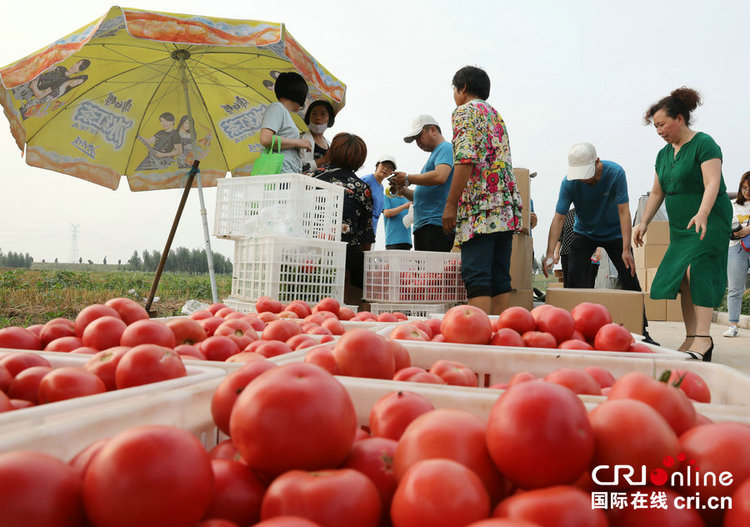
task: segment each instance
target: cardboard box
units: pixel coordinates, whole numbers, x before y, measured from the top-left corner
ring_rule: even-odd
[[[646,272],[646,282],[641,284],[642,288],[646,291],[650,291],[653,282],[657,272],[658,268],[649,268],[645,270]]]
[[[527,310],[531,310],[533,307],[533,292],[530,288],[528,289],[514,289],[511,291],[510,302],[510,306],[518,306],[526,308]]]
[[[654,221],[649,224],[646,234],[643,237],[644,244],[649,245],[666,245],[670,244],[669,221]]]
[[[513,170],[519,192],[521,196],[523,205],[522,212],[522,228],[526,229],[529,233],[531,228],[530,221],[531,204],[530,199],[530,173],[529,169],[523,168],[514,168]]]
[[[547,288],[561,288],[563,287],[563,283],[558,281],[559,282],[548,282],[547,284]]]
[[[646,269],[636,268],[636,275],[640,284],[642,289],[646,292],[649,290],[646,287],[647,280],[647,276]]]
[[[642,334],[643,324],[644,296],[642,292],[608,289],[591,289],[551,288],[546,291],[546,303],[570,310],[577,305],[583,302],[589,302],[601,304],[608,308],[613,318],[613,322],[621,323],[630,331],[637,334]]]
[[[510,271],[511,277],[511,287],[514,289],[532,289],[532,258],[533,244],[532,239],[529,235],[522,233],[513,235]]]
[[[563,273],[562,269],[555,269],[554,272],[554,276],[559,278],[563,278]]]
[[[646,316],[649,321],[667,321],[667,300],[663,299],[651,299],[649,295],[644,295],[644,301]]]
[[[636,269],[658,268],[659,265],[669,245],[646,245],[641,247],[633,248]]]
[[[666,311],[667,321],[675,321],[679,322],[683,321],[680,294],[678,294],[676,299],[670,299],[666,300]]]

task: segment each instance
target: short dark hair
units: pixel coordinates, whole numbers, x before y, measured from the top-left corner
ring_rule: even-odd
[[[490,96],[490,79],[486,72],[480,68],[473,66],[465,66],[457,71],[454,75],[452,82],[453,86],[459,90],[465,89],[470,94],[478,97],[484,101]]]
[[[735,200],[738,205],[743,205],[746,201],[742,189],[743,181],[750,185],[750,171],[743,173],[740,179],[736,200]]]
[[[173,114],[169,112],[164,112],[158,117],[161,119],[168,120],[166,121],[174,122],[175,120],[175,118]]]
[[[316,100],[310,104],[305,114],[304,119],[305,124],[310,125],[310,116],[313,109],[318,106],[324,106],[329,115],[328,124],[329,128],[333,126],[335,121],[334,109],[331,103],[325,100]]]
[[[683,86],[683,87],[673,90],[670,95],[663,98],[656,103],[650,106],[644,117],[644,124],[648,125],[651,124],[653,117],[658,111],[663,110],[670,118],[675,119],[678,115],[682,115],[687,127],[690,123],[690,114],[697,106],[701,104],[701,98],[697,91]]]
[[[283,72],[277,77],[274,87],[274,91],[277,99],[285,98],[297,103],[301,106],[304,106],[308,92],[308,86],[304,78],[299,74],[295,72]]]
[[[365,143],[359,136],[348,133],[339,133],[332,140],[327,153],[332,166],[352,171],[355,171],[363,165],[367,155],[367,148]]]
[[[90,60],[88,59],[81,59],[81,60],[77,62],[80,62],[79,71],[82,71],[88,68],[90,64]]]

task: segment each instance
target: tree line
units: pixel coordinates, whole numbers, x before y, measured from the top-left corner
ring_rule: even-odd
[[[11,251],[4,255],[1,249],[0,252],[0,267],[23,268],[30,268],[33,262],[33,258],[28,253],[24,254],[18,253]]]
[[[188,249],[183,246],[170,250],[164,268],[164,272],[171,272],[195,274],[201,274],[208,273],[208,263],[205,249]],[[161,258],[161,252],[155,250],[151,251],[143,250],[140,255],[136,250],[127,262],[128,269],[136,271],[155,272]],[[232,274],[232,263],[223,255],[219,253],[212,253],[214,270],[216,274]]]

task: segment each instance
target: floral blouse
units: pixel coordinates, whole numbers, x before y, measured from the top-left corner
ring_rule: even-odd
[[[350,171],[325,165],[312,172],[311,176],[322,181],[338,185],[344,187],[344,194],[342,216],[342,241],[354,246],[375,242],[375,235],[372,227],[373,205],[372,191],[369,185]]]
[[[504,122],[496,110],[485,101],[476,99],[454,109],[452,118],[454,159],[455,164],[474,164],[473,171],[458,202],[457,215],[456,238],[458,245],[469,240],[475,235],[503,231],[516,231],[521,229],[522,221],[522,202],[513,172],[508,135]]]

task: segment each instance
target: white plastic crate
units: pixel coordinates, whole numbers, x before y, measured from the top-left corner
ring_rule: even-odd
[[[218,382],[227,373],[224,369],[213,367],[206,360],[198,364],[186,364],[187,376],[81,397],[0,413],[0,429],[4,432],[13,428],[37,426],[45,426],[55,421],[67,419],[82,413],[87,413],[97,406],[137,400],[140,396],[148,398],[167,391],[214,379]],[[32,352],[48,360],[53,369],[68,366],[83,367],[92,355],[51,352]],[[0,357],[6,352],[26,352],[27,350],[0,349]]]
[[[272,236],[243,237],[235,242],[231,296],[239,300],[254,302],[259,296],[269,296],[283,302],[298,300],[315,303],[326,297],[332,297],[343,303],[346,244],[341,242]]]
[[[232,297],[228,297],[221,301],[228,307],[240,313],[257,313],[255,302],[247,301]],[[341,304],[341,307],[345,307],[351,309],[355,314],[358,310],[358,306],[354,305]],[[311,306],[308,302],[311,308],[316,304],[314,302]]]
[[[461,254],[452,252],[408,251],[365,251],[363,297],[370,302],[444,303],[460,303],[466,301],[466,291],[460,274],[461,262]]]
[[[234,239],[259,232],[271,232],[281,235],[295,235],[330,241],[341,241],[343,200],[343,187],[299,174],[281,174],[280,175],[228,178],[217,180],[217,189],[214,233],[217,237]]]
[[[374,314],[400,312],[410,317],[417,317],[428,318],[433,315],[446,313],[446,311],[458,304],[451,303],[429,304],[410,304],[388,303],[370,303],[370,311]]]

